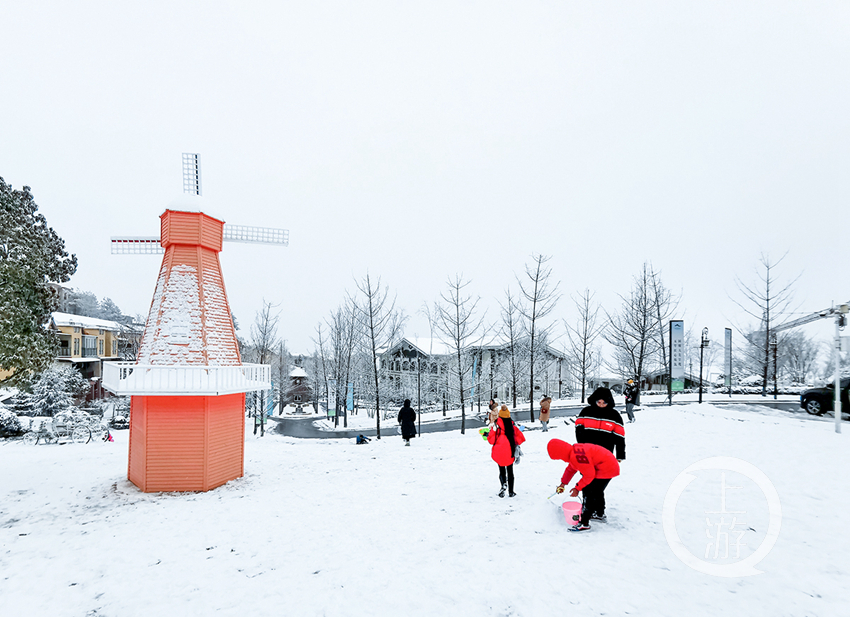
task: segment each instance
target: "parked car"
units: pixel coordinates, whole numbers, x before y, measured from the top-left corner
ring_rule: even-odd
[[[828,384],[824,387],[807,389],[801,393],[800,406],[810,414],[815,415],[821,415],[828,411],[832,411],[834,406],[835,392],[834,382]],[[843,413],[850,413],[850,401],[848,401],[848,390],[850,390],[850,378],[842,378],[840,382],[842,410]]]

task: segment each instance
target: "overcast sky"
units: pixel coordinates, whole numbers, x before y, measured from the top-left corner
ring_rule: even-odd
[[[569,295],[588,287],[612,310],[645,260],[682,296],[683,318],[722,341],[723,327],[747,321],[728,296],[737,296],[734,277],[753,282],[760,253],[786,257],[778,272],[786,281],[801,273],[795,293],[802,314],[850,299],[847,214],[850,190],[850,2],[839,1],[468,2],[178,2],[14,2],[4,7],[0,55],[0,176],[15,187],[30,186],[44,215],[80,261],[72,286],[111,298],[127,313],[147,314],[161,258],[110,255],[111,235],[159,235],[159,215],[182,190],[181,152],[200,152],[206,213],[235,224],[288,228],[290,247],[226,244],[221,257],[229,299],[244,337],[264,299],[281,305],[281,334],[293,352],[311,351],[313,330],[367,271],[382,278],[410,315],[437,298],[448,277],[461,272],[494,321],[504,292],[534,253],[552,255],[553,274],[564,293],[556,316],[574,318]],[[428,335],[424,319],[414,318],[407,334]],[[818,331],[829,336],[833,326],[822,321]]]

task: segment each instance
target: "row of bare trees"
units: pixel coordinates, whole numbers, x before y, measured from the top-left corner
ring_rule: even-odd
[[[623,380],[667,373],[668,357],[667,323],[679,315],[681,295],[670,290],[650,262],[643,263],[627,293],[620,294],[618,306],[602,307],[589,288],[572,296],[574,318],[554,318],[561,295],[547,256],[533,254],[523,271],[505,291],[496,322],[488,322],[479,298],[469,292],[470,281],[459,274],[448,278],[444,289],[433,303],[424,304],[421,311],[430,325],[427,340],[439,339],[443,348],[438,355],[431,349],[409,350],[409,376],[415,376],[417,404],[460,407],[462,432],[466,432],[467,406],[472,410],[472,393],[493,395],[498,385],[507,387],[515,409],[527,401],[529,420],[534,421],[535,394],[551,394],[538,391],[541,372],[548,372],[544,390],[549,387],[553,349],[558,359],[558,393],[560,397],[563,367],[583,402],[587,387],[604,371]],[[392,377],[385,353],[401,341],[407,318],[383,282],[369,273],[355,281],[355,290],[315,328],[315,353],[302,364],[311,381],[315,406],[320,398],[334,401],[337,421],[349,422],[343,410],[353,383],[357,400],[374,415],[379,438],[388,403],[400,403],[400,397],[411,397],[409,387]],[[761,324],[744,331],[744,351],[736,352],[740,365],[746,358],[766,379],[770,358],[763,340],[770,336],[772,324],[788,312],[791,284],[776,285],[774,268],[778,264],[763,256],[761,286],[749,286],[737,281],[744,297],[739,303],[748,315],[761,317]],[[275,400],[287,401],[291,357],[277,335],[276,307],[265,302],[251,329],[251,340],[246,352],[253,361],[273,364],[277,378]],[[799,332],[787,332],[781,340],[783,368],[796,379],[805,379],[818,359],[818,346]],[[709,364],[718,353],[716,345],[708,355]],[[489,358],[489,374],[484,376],[486,354]],[[561,324],[563,336],[555,331]]]

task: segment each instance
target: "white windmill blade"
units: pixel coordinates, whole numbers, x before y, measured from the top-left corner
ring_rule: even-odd
[[[223,232],[223,241],[234,242],[288,246],[289,240],[289,230],[250,226],[231,225],[225,224]],[[160,238],[151,236],[112,236],[111,241],[111,254],[163,254],[164,250],[160,243]]]
[[[164,250],[161,245],[159,237],[147,236],[142,237],[138,236],[113,236],[111,239],[111,254],[163,254]]]
[[[225,224],[223,231],[223,240],[231,242],[268,244],[288,246],[289,240],[289,230],[261,227],[233,225]]]
[[[224,224],[222,240],[232,242],[279,245],[288,246],[289,240],[289,230],[250,226]],[[163,254],[164,250],[161,245],[159,237],[147,236],[113,236],[111,240],[112,254]],[[200,159],[200,153],[183,153],[183,186],[185,194],[201,196]]]
[[[183,189],[185,193],[201,196],[200,159],[200,154],[196,153],[182,153],[183,169]]]

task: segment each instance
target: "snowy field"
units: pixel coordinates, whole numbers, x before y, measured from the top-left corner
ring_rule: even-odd
[[[128,431],[115,432],[115,443],[24,446],[20,441],[0,442],[0,601],[3,615],[118,617],[162,615],[388,615],[545,616],[550,615],[837,616],[850,614],[850,535],[847,531],[850,427],[835,435],[830,418],[816,419],[779,412],[696,405],[644,409],[627,429],[627,460],[607,491],[609,520],[582,534],[570,534],[558,508],[563,496],[551,497],[565,466],[545,456],[548,438],[573,439],[573,429],[558,418],[549,433],[529,429],[523,462],[516,468],[516,498],[498,498],[497,468],[478,433],[428,433],[406,447],[396,434],[357,447],[352,439],[298,440],[269,434],[259,439],[246,430],[245,477],[205,494],[143,494],[126,480]],[[665,495],[678,474],[698,460],[719,456],[742,458],[764,472],[780,495],[782,520],[778,542],[756,567],[764,573],[748,577],[717,578],[687,567],[669,548],[661,521]],[[693,555],[716,564],[729,564],[752,553],[767,535],[768,501],[760,489],[744,475],[714,471],[697,472],[675,506],[676,530]],[[729,555],[714,556],[709,520],[718,523],[718,511],[733,512],[746,534]]]

